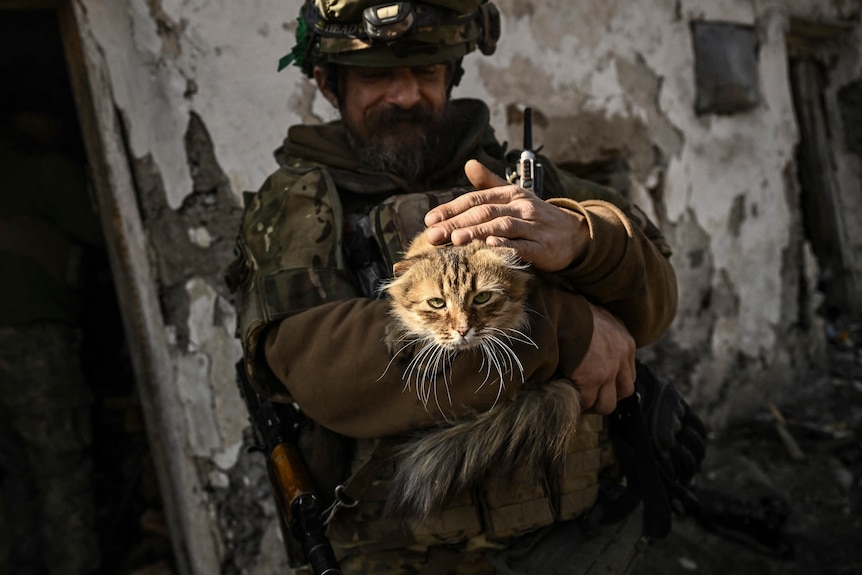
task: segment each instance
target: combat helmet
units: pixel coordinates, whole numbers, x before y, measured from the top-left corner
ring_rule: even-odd
[[[300,9],[296,33],[296,46],[279,61],[279,71],[292,64],[298,66],[306,76],[312,77],[314,66],[324,64],[391,67],[398,66],[418,66],[449,62],[460,63],[463,56],[477,48],[486,56],[494,53],[500,33],[500,16],[496,6],[487,0],[436,0],[385,2],[378,0],[306,0]]]

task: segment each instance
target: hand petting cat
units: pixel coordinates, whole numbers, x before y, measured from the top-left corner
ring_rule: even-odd
[[[588,227],[582,215],[547,203],[530,191],[508,183],[474,159],[465,164],[465,174],[478,191],[465,194],[428,212],[425,218],[426,236],[432,244],[439,245],[450,241],[456,245],[465,245],[475,239],[484,239],[489,245],[510,247],[516,250],[523,261],[531,263],[538,270],[549,272],[560,271],[578,262],[584,254],[590,240]]]
[[[484,239],[490,245],[511,247],[517,250],[522,260],[531,263],[536,269],[547,272],[556,272],[577,264],[585,254],[591,240],[588,227],[582,215],[547,203],[531,192],[508,183],[477,161],[471,159],[465,166],[465,173],[477,190],[463,195],[428,212],[425,218],[427,240],[436,245],[451,242],[459,246],[476,239]],[[593,333],[586,355],[576,366],[560,366],[580,390],[584,410],[607,415],[615,409],[617,401],[634,393],[636,343],[621,321],[603,308],[590,304],[593,317]],[[566,347],[561,340],[561,350]]]

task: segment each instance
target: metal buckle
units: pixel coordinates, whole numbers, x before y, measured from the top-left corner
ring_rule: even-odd
[[[331,505],[323,512],[324,519],[323,524],[328,526],[338,509],[342,507],[347,508],[351,508],[356,507],[359,503],[359,501],[353,498],[345,492],[343,485],[336,485],[334,492],[334,499]]]
[[[382,4],[366,8],[363,12],[363,18],[367,35],[371,39],[389,41],[397,38],[405,34],[413,27],[415,20],[415,15],[412,2],[393,2],[395,3]]]

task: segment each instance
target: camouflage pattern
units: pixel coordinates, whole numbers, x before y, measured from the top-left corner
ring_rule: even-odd
[[[431,209],[451,200],[473,188],[459,187],[443,191],[396,195],[389,198],[372,209],[369,215],[375,237],[378,238],[384,265],[390,271],[394,263],[401,260],[405,249],[416,235],[424,230],[424,215]]]
[[[291,401],[285,389],[260,362],[258,348],[263,328],[287,315],[289,310],[305,308],[358,295],[347,273],[341,247],[342,227],[342,210],[337,192],[328,173],[321,169],[312,169],[305,172],[282,169],[270,177],[256,195],[248,196],[237,245],[237,258],[228,273],[229,283],[237,292],[239,318],[237,327],[243,346],[246,367],[252,383],[262,395],[277,401]]]
[[[518,539],[516,543],[504,549],[485,551],[484,557],[498,575],[528,575],[552,573],[556,575],[626,575],[631,573],[649,542],[641,536],[643,521],[642,509],[638,508],[628,517],[617,523],[606,525],[596,525],[586,532],[581,521],[562,522],[526,535]]]
[[[404,550],[373,553],[366,556],[357,556],[345,558],[341,563],[342,571],[351,575],[437,574],[456,575],[494,575],[497,571],[488,563],[482,552],[466,552],[458,548],[450,549],[439,547],[428,550]]]
[[[463,163],[474,156],[500,174],[506,166],[503,149],[487,129],[488,113],[483,103],[471,101],[472,119],[461,151],[446,168],[435,172],[433,185],[443,191],[408,193],[398,189],[390,175],[347,170],[349,155],[338,149],[338,122],[321,127],[326,137],[308,139],[328,148],[310,149],[288,139],[277,155],[281,165],[256,194],[248,194],[237,245],[237,258],[227,276],[237,294],[239,319],[237,328],[251,380],[262,394],[278,401],[292,401],[286,390],[269,371],[260,354],[260,338],[267,326],[294,311],[362,294],[343,255],[344,203],[349,205],[349,214],[367,214],[387,269],[399,259],[409,239],[423,228],[422,219],[427,210],[472,188],[464,187]],[[600,416],[586,416],[576,437],[571,441],[561,497],[551,497],[544,487],[520,485],[516,476],[488,482],[479,492],[463,494],[423,526],[410,526],[382,517],[388,481],[395,472],[387,456],[395,439],[356,441],[347,492],[360,502],[355,507],[340,507],[328,530],[342,560],[345,573],[410,573],[414,572],[491,573],[486,562],[475,557],[512,541],[525,531],[579,516],[596,502],[599,475],[612,468],[615,460]],[[609,201],[626,213],[639,213],[618,193],[557,171],[545,157],[547,197],[564,197],[579,201],[598,198]],[[454,549],[460,558],[442,571],[427,571],[432,561],[446,562]],[[310,469],[317,484],[342,480],[321,475]],[[307,461],[315,461],[309,454],[325,450],[306,445]],[[328,153],[339,160],[329,167],[323,163]],[[656,245],[663,241],[656,229],[651,238]],[[328,503],[332,493],[320,493]]]
[[[314,0],[314,5],[326,20],[344,23],[357,22],[361,19],[363,11],[369,7],[382,4],[379,0]],[[488,0],[426,0],[425,3],[439,6],[460,14],[468,14],[476,9]]]
[[[92,467],[89,450],[91,442],[91,395],[82,379],[78,358],[80,335],[75,329],[58,324],[45,324],[0,328],[0,462],[6,518],[0,516],[0,539],[8,543],[9,571],[4,571],[0,561],[0,573],[14,575],[49,572],[53,575],[78,575],[94,571],[99,564],[100,556],[95,526],[91,473]]]
[[[296,34],[297,44],[279,62],[279,70],[291,64],[297,65],[310,78],[313,74],[313,66],[323,64],[390,67],[397,66],[419,66],[458,61],[478,47],[486,55],[494,53],[500,33],[499,12],[495,5],[485,0],[430,0],[410,3],[410,15],[395,25],[390,24],[394,16],[388,9],[397,3],[383,3],[373,0],[307,0],[300,9]],[[381,26],[388,34],[376,35],[364,18],[364,10],[375,7],[383,8],[380,16],[391,21]]]
[[[360,556],[364,557],[397,549],[409,549],[426,553],[436,548],[448,546],[479,551],[507,546],[518,536],[553,523],[577,518],[595,504],[598,494],[599,475],[612,469],[615,459],[604,425],[604,417],[588,413],[582,417],[575,435],[570,439],[564,477],[551,478],[539,485],[526,479],[534,475],[527,470],[504,477],[491,475],[490,479],[475,492],[464,492],[452,498],[442,510],[421,523],[405,523],[383,515],[391,479],[395,471],[393,460],[388,457],[397,443],[397,438],[359,443],[358,461],[366,461],[344,486],[345,494],[359,503],[354,507],[341,507],[329,524],[327,533],[340,557]],[[559,486],[557,491],[550,489],[551,484]]]
[[[423,557],[442,546],[466,546],[478,550],[497,547],[519,535],[562,520],[573,519],[592,507],[598,495],[598,473],[615,462],[603,430],[603,417],[586,414],[570,444],[565,476],[556,480],[561,490],[553,495],[545,485],[528,484],[518,476],[494,479],[476,493],[465,493],[451,500],[446,507],[422,525],[407,525],[382,515],[395,465],[387,456],[396,440],[356,441],[358,471],[349,479],[344,490],[359,503],[356,507],[339,509],[327,532],[341,558],[361,557],[362,573],[383,572],[394,564],[404,566],[406,558],[392,559],[392,549],[409,550]],[[242,298],[239,327],[247,350],[255,350],[254,334],[292,309],[300,309],[358,294],[347,279],[346,264],[340,250],[341,206],[334,183],[322,169],[307,165],[305,171],[295,164],[271,176],[257,195],[248,198],[239,245],[241,256],[234,270]],[[460,187],[442,191],[394,195],[369,209],[369,217],[387,269],[400,258],[406,245],[423,227],[423,216],[429,209],[452,199],[472,188]],[[258,382],[270,396],[287,397],[284,388],[275,381],[260,377]],[[255,351],[244,356],[254,369]],[[270,373],[261,364],[258,376]],[[382,553],[379,564],[369,558]],[[319,278],[337,278],[339,282],[327,282]],[[368,571],[372,564],[382,571]]]

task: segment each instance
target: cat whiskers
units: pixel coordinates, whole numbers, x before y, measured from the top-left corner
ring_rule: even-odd
[[[487,330],[498,332],[510,342],[514,341],[530,345],[537,349],[538,349],[538,345],[525,333],[516,329],[511,328],[504,330],[497,328],[488,327]]]
[[[402,338],[397,341],[400,343],[405,342],[404,345],[395,351],[392,356],[382,374],[378,377],[377,381],[380,381],[386,374],[401,352],[419,342],[420,338]],[[409,381],[405,383],[405,390],[409,389]]]
[[[394,354],[381,378],[389,369],[399,354],[414,345],[421,345],[410,360],[402,375],[405,391],[410,391],[411,384],[415,384],[417,397],[427,409],[433,395],[434,402],[441,414],[448,420],[441,405],[438,384],[441,380],[446,393],[446,400],[451,407],[450,375],[454,358],[459,352],[419,338],[409,338],[405,337],[399,340],[402,345]],[[477,393],[492,380],[492,375],[497,374],[493,381],[499,383],[495,400],[491,407],[498,402],[505,387],[506,380],[514,377],[515,372],[519,373],[522,384],[524,380],[524,367],[511,345],[515,341],[538,348],[537,344],[524,332],[514,329],[487,328],[488,332],[482,340],[471,348],[482,353],[482,363],[479,368],[485,370],[485,378],[475,391]]]
[[[449,421],[441,405],[436,383],[438,379],[437,374],[439,373],[445,389],[448,403],[451,407],[452,403],[449,380],[453,358],[458,351],[448,350],[433,342],[418,338],[402,337],[396,341],[402,345],[393,354],[384,371],[378,379],[382,379],[400,354],[406,350],[416,345],[421,345],[410,360],[402,375],[404,383],[404,391],[410,391],[411,382],[415,382],[417,397],[423,404],[427,408],[433,394],[435,405],[447,421]]]
[[[433,394],[435,404],[442,415],[448,421],[440,403],[437,383],[438,379],[436,374],[440,374],[448,403],[451,407],[452,403],[449,378],[453,358],[458,353],[443,348],[433,342],[429,342],[419,349],[406,368],[402,377],[405,382],[405,389],[409,389],[411,380],[415,381],[417,396],[426,408]]]
[[[476,390],[477,394],[490,380],[492,371],[496,371],[499,383],[496,396],[492,408],[498,402],[505,387],[505,377],[508,373],[511,379],[514,375],[516,366],[522,384],[524,380],[524,371],[523,364],[509,344],[515,341],[538,347],[532,339],[524,333],[515,329],[504,330],[497,328],[486,328],[490,331],[495,332],[500,335],[488,334],[481,344],[481,350],[483,354],[483,361],[481,367],[486,367],[486,375],[484,380]]]

